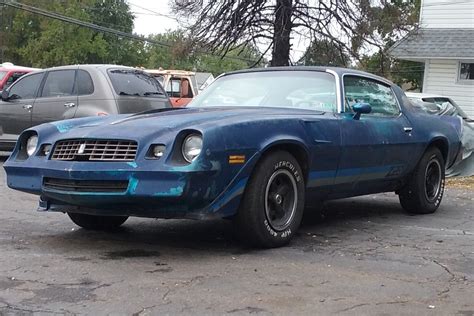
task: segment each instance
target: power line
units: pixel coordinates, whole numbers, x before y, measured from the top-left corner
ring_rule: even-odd
[[[35,14],[62,21],[68,23],[77,25],[101,32],[113,34],[122,37],[140,41],[164,47],[171,48],[174,46],[170,44],[158,41],[153,39],[130,33],[121,31],[92,23],[83,21],[39,8],[13,1],[0,0],[0,5],[4,5]],[[226,59],[231,59],[253,63],[257,61],[250,59],[234,56],[222,56],[199,50],[194,50],[197,53],[214,56]]]

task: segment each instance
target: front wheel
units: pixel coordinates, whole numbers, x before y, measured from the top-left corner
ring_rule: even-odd
[[[420,161],[415,171],[411,176],[406,186],[401,191],[399,195],[399,199],[402,206],[407,212],[417,214],[425,214],[434,213],[440,205],[443,196],[445,184],[445,165],[443,157],[439,149],[432,147],[427,150]]]
[[[128,218],[128,216],[107,216],[93,215],[77,213],[68,213],[68,215],[73,222],[77,225],[85,229],[90,230],[109,230],[117,228],[123,224]]]
[[[243,241],[252,246],[267,248],[279,247],[287,244],[291,239],[300,225],[304,207],[304,181],[302,171],[297,160],[290,153],[283,151],[276,151],[267,155],[259,162],[249,180],[237,215],[234,219],[237,233]]]

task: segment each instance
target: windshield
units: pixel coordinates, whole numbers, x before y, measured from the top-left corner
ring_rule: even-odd
[[[254,72],[235,74],[221,77],[209,86],[190,103],[188,107],[236,106],[286,107],[289,108],[298,108],[322,111],[336,111],[336,86],[334,76],[326,72],[312,71],[261,71],[259,72]]]
[[[164,91],[158,81],[153,77],[141,71],[126,69],[115,69],[108,72],[109,77],[117,94],[124,96],[132,96],[155,97],[164,97]]]
[[[4,78],[7,73],[7,71],[0,71],[0,81]]]
[[[460,116],[464,118],[468,118],[467,114],[453,101],[449,98],[443,97],[435,97],[431,98],[421,98],[423,99],[415,98],[410,98],[415,107],[419,108],[424,111],[430,114],[441,115],[456,116]]]

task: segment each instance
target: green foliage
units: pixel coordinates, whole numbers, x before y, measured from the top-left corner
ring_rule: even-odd
[[[423,76],[423,63],[403,60],[397,60],[390,57],[388,50],[405,33],[416,27],[419,17],[421,5],[421,0],[393,0],[386,2],[384,6],[377,6],[365,11],[367,14],[367,20],[372,22],[368,26],[381,37],[383,44],[379,51],[369,56],[364,56],[360,59],[358,67],[363,70],[385,77],[389,78],[398,85],[408,84],[412,90],[421,89]],[[370,0],[361,0],[361,3],[367,2]]]
[[[347,67],[350,61],[350,57],[344,50],[344,49],[333,42],[325,39],[314,41],[306,51],[303,57],[299,62],[307,66],[313,65],[316,66],[326,66]]]
[[[4,17],[0,26],[5,32],[0,33],[3,46],[8,48],[4,53],[3,61],[9,61],[16,64],[43,68],[69,64],[106,63],[153,68],[194,70],[207,72],[211,72],[216,75],[224,72],[251,67],[259,57],[257,50],[252,47],[230,50],[226,58],[202,53],[198,46],[188,38],[182,30],[172,31],[151,36],[151,38],[165,45],[147,44],[140,41],[119,37],[113,34],[104,33],[80,26],[30,13],[29,12],[7,7],[3,13]],[[122,0],[64,0],[60,1],[40,0],[23,0],[22,3],[83,21],[129,33],[133,31],[134,17],[126,1]]]
[[[216,76],[222,73],[240,69],[252,67],[259,56],[258,51],[254,48],[248,46],[243,48],[230,50],[224,58],[215,55],[203,53],[201,49],[190,41],[183,30],[177,30],[161,34],[153,35],[153,39],[165,44],[167,46],[155,45],[147,45],[148,55],[148,60],[145,64],[146,68],[156,69],[160,67],[164,69],[170,69],[191,70],[205,72],[211,72]]]
[[[409,84],[409,90],[416,90],[421,89],[422,85],[424,64],[420,62],[393,59],[387,52],[387,48],[369,56],[365,56],[361,61],[359,65],[360,69],[373,73],[380,76],[388,78],[398,85]]]
[[[142,55],[136,53],[137,43],[130,40],[124,40],[114,35],[101,33],[90,29],[37,15],[24,11],[15,9],[8,11],[10,23],[3,27],[8,30],[5,41],[8,48],[4,59],[19,64],[37,67],[48,67],[60,65],[82,63],[103,63],[132,64],[143,62]],[[42,0],[38,1],[26,0],[21,3],[30,5],[80,20],[121,30],[125,32],[131,32],[133,28],[133,21],[134,17],[130,11],[127,3],[122,0],[86,0],[78,1],[72,0],[54,1]]]

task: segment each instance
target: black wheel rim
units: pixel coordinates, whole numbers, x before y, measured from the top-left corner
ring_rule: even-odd
[[[271,227],[273,229],[277,231],[282,231],[288,228],[292,222],[296,211],[297,203],[297,187],[296,182],[292,174],[286,170],[282,169],[274,172],[268,181],[265,193],[265,212],[268,223]]]
[[[425,195],[428,201],[433,202],[437,199],[441,189],[442,177],[442,172],[440,163],[436,160],[431,160],[428,164],[426,168],[425,175]]]

